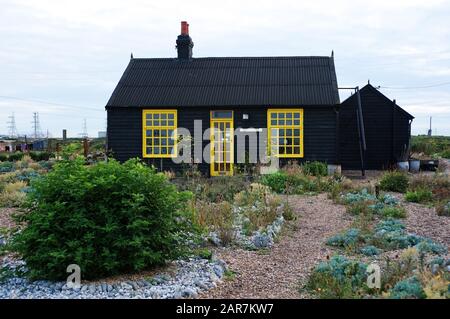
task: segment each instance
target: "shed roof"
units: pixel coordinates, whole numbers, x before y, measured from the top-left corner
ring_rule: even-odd
[[[128,66],[105,107],[182,107],[205,106],[286,106],[317,105],[332,105],[339,104],[339,97],[334,62],[332,57],[220,57],[216,58],[195,58],[185,61],[172,58],[159,58],[131,59]]]
[[[362,88],[360,89],[360,93],[362,96],[367,93],[371,93],[376,95],[378,96],[387,103],[391,104],[394,107],[402,114],[407,118],[411,120],[415,118],[413,116],[398,105],[393,101],[391,100],[377,89],[374,87],[369,83]],[[342,102],[342,104],[345,107],[346,104],[355,102],[354,100],[356,96],[355,93]],[[362,100],[362,104],[364,104],[364,100]]]

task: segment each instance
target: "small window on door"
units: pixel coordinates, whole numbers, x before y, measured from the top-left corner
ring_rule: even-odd
[[[233,116],[233,112],[231,111],[212,111],[211,114],[213,119],[231,119]]]

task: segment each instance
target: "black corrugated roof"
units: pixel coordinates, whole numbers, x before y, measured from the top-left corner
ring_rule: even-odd
[[[415,117],[406,111],[401,107],[397,104],[392,101],[386,96],[382,93],[376,88],[369,83],[364,86],[364,87],[360,89],[360,94],[364,94],[365,91],[369,91],[373,92],[387,102],[391,104],[396,108],[406,117],[411,120],[415,118]],[[342,103],[342,105],[344,105],[348,103],[357,96],[354,94],[345,99]],[[362,101],[362,104],[364,104],[364,101]]]
[[[131,59],[129,64],[108,102],[106,107],[177,107],[200,106],[289,106],[314,105],[334,105],[339,103],[339,99],[335,69],[332,57],[248,57],[236,58],[227,57],[223,58],[196,58],[186,61],[170,58],[146,59]]]

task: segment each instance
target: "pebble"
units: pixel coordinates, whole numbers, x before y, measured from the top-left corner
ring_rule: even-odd
[[[150,299],[166,299],[197,298],[199,293],[217,286],[216,282],[222,278],[226,269],[226,263],[220,259],[209,260],[198,258],[191,258],[187,260],[178,260],[174,262],[177,270],[172,276],[162,273],[157,275],[152,278],[151,282],[141,279],[133,281],[128,280],[110,284],[103,282],[96,284],[83,284],[77,289],[69,288],[65,282],[33,281],[18,277],[9,278],[0,283],[0,299],[18,298],[23,299],[120,299],[126,298],[141,299],[145,298]],[[11,268],[24,267],[24,262],[4,258],[0,263],[0,267],[7,266]]]

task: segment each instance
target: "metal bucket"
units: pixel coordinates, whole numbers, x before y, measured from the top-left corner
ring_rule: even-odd
[[[409,168],[410,172],[419,172],[420,170],[420,160],[410,160],[409,163]]]
[[[401,162],[397,162],[397,167],[400,171],[404,171],[408,172],[409,170],[409,162],[407,161],[403,161]]]

